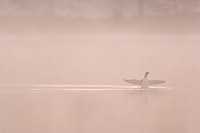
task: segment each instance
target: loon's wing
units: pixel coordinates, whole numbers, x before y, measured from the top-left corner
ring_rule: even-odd
[[[129,80],[124,79],[126,82],[140,86],[142,85],[142,80],[131,79]]]
[[[155,85],[165,83],[165,81],[159,80],[149,80],[149,85]]]

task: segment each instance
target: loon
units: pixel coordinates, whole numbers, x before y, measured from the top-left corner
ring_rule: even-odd
[[[145,72],[144,79],[141,80],[131,79],[130,80],[124,79],[126,82],[136,85],[141,86],[141,88],[146,89],[150,88],[149,87],[149,85],[155,85],[165,83],[165,81],[159,80],[148,80],[147,76],[149,75],[149,72]]]
[[[145,103],[148,103],[148,93],[149,85],[155,85],[165,83],[165,81],[159,80],[150,80],[146,77],[149,75],[149,72],[146,72],[144,76],[144,79],[140,80],[133,79],[129,80],[123,79],[127,82],[135,85],[141,86],[141,87],[143,90],[143,94],[145,101]]]

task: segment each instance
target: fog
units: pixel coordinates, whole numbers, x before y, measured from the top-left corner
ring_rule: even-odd
[[[192,1],[184,0],[179,1],[157,0],[150,2],[145,1],[115,0],[100,1],[82,0],[33,1],[27,0],[0,0],[0,120],[0,132],[5,133],[36,133],[64,133],[68,132],[77,133],[111,133],[133,132],[142,133],[198,133],[200,130],[198,123],[200,122],[200,108],[198,105],[200,90],[199,92],[200,56],[199,51],[200,47],[199,28],[199,0]],[[133,85],[126,83],[123,79],[144,79],[144,72],[149,72],[149,80],[164,80],[166,83],[158,85],[154,88],[148,90],[148,96],[145,97],[142,90]]]
[[[126,35],[111,36],[107,35],[91,36],[65,36],[54,38],[51,35],[49,38],[41,37],[19,39],[1,40],[1,70],[2,70],[0,78],[2,83],[48,83],[55,84],[59,83],[64,84],[115,84],[119,85],[124,84],[122,79],[127,78],[134,78],[138,79],[143,78],[144,72],[149,71],[150,73],[150,78],[154,79],[159,78],[167,81],[167,85],[173,86],[190,87],[197,86],[199,72],[199,50],[198,39],[168,38],[159,39],[159,37],[147,38],[137,38]]]

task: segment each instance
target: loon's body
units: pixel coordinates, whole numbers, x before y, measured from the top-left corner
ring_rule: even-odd
[[[141,89],[142,88],[148,88],[149,84],[149,81],[147,77],[145,77],[142,81]]]

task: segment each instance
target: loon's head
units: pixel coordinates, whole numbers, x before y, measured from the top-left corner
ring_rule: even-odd
[[[149,72],[146,72],[145,75],[146,78],[149,74]]]

